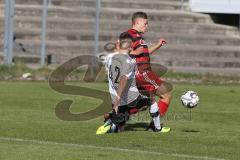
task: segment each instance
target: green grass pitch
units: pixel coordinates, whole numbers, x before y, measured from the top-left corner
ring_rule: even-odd
[[[0,82],[0,160],[66,160],[89,159],[109,160],[116,159],[120,160],[159,159],[169,160],[190,159],[203,159],[207,160],[228,159],[236,160],[240,158],[239,150],[240,146],[240,86],[181,85],[174,85],[173,98],[170,109],[167,116],[163,119],[165,124],[173,129],[169,134],[165,134],[149,132],[144,130],[149,119],[147,111],[137,115],[130,120],[125,132],[117,134],[95,135],[95,131],[102,123],[102,117],[97,118],[86,122],[68,122],[58,119],[55,115],[54,109],[56,104],[62,100],[67,99],[71,99],[75,102],[70,110],[75,113],[86,111],[97,106],[101,101],[97,99],[80,96],[63,95],[50,89],[47,83],[33,82]],[[180,95],[187,90],[193,90],[199,93],[200,99],[199,106],[191,111],[183,107],[180,102]],[[107,83],[78,83],[81,85],[102,90],[107,90]]]

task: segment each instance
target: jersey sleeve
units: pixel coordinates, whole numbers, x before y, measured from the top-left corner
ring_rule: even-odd
[[[143,35],[141,35],[135,31],[131,30],[129,30],[128,33],[131,38],[132,42],[132,46],[131,46],[133,50],[135,50],[144,46],[146,46],[146,44],[144,38],[141,36]]]
[[[137,50],[137,49],[142,47],[146,45],[144,39],[140,37],[138,39],[137,37],[134,41],[133,39],[133,42],[132,46],[133,50]]]

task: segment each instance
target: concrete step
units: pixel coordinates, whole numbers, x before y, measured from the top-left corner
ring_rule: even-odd
[[[145,37],[146,41],[150,44],[158,41],[158,38],[163,38],[167,39],[170,44],[195,45],[221,45],[236,46],[240,46],[240,37],[234,37],[217,35],[195,34],[170,33],[168,32],[148,32]],[[79,29],[81,30],[73,30],[53,29],[48,29],[46,39],[51,40],[66,40],[89,41],[94,41],[94,39],[95,31],[93,30]],[[19,39],[40,39],[41,31],[40,29],[15,28],[15,36]],[[99,40],[102,41],[116,41],[119,35],[122,31],[117,30],[115,31],[105,31],[105,30],[100,32]],[[0,32],[3,32],[3,28],[0,27]],[[159,37],[155,36],[159,34]]]
[[[95,31],[89,30],[82,30],[84,29],[76,30],[72,30],[54,29],[50,29],[52,30],[47,30],[47,32],[46,39],[51,40],[58,40],[83,41],[94,41],[94,39]],[[40,29],[31,29],[15,28],[15,36],[19,39],[40,39],[41,31]],[[120,33],[119,31],[113,32],[102,31],[100,34],[99,39],[101,41],[116,41]],[[1,32],[1,27],[0,30]]]
[[[208,67],[184,67],[177,66],[173,67],[168,67],[169,72],[170,71],[177,72],[188,73],[207,74],[209,73],[217,75],[228,75],[239,76],[240,74],[240,68],[224,68]]]
[[[222,46],[240,46],[240,37],[235,37],[218,35],[214,35],[198,34],[193,34],[175,33],[160,32],[156,34],[159,35],[159,38],[166,38],[164,39],[168,40],[169,44],[176,45],[186,45],[184,46],[191,45],[198,45],[203,47],[208,46],[217,46],[215,47]],[[150,44],[158,41],[158,39],[155,32],[149,32],[148,34],[147,32],[145,37],[147,41],[150,40]]]
[[[150,21],[150,26],[149,30],[151,31],[160,32],[182,33],[193,34],[208,34],[206,35],[212,34],[231,35],[239,35],[239,32],[237,28],[223,25],[211,24],[206,24],[175,22],[170,22],[156,21],[154,22]],[[93,19],[65,18],[61,18],[49,17],[47,25],[48,29],[56,29],[54,28],[70,30],[75,29],[90,29],[94,30],[95,25],[95,21]],[[130,20],[123,20],[119,21],[119,20],[100,19],[100,31],[104,31],[106,30],[110,31],[117,30],[123,31],[130,27],[131,24]],[[41,27],[41,17],[27,16],[15,16],[15,26],[25,28],[35,28],[37,29]],[[0,26],[4,26],[4,17],[0,15]]]
[[[206,57],[231,58],[235,58],[240,60],[240,46],[232,47],[234,46],[212,46],[190,45],[172,45],[170,44],[164,47],[163,47],[151,56],[155,60],[163,58],[178,57],[185,58],[183,57],[191,58],[195,58],[195,60],[197,60]]]
[[[37,65],[37,64],[40,65],[41,59],[40,55],[35,55],[23,54],[19,54],[15,56],[13,56],[12,62],[15,63],[24,63],[28,65],[34,64]],[[4,55],[0,53],[0,64],[2,64],[4,56],[2,56]],[[47,56],[45,58],[45,64],[49,65],[50,64],[53,62],[49,63]]]
[[[174,9],[175,6],[181,5],[181,0],[148,0],[147,2],[143,0],[134,0],[130,1],[126,0],[118,1],[120,0],[101,0],[101,5],[102,7],[107,6],[110,4],[115,6],[118,8],[125,7],[129,7],[129,8],[145,6],[145,8],[150,8],[154,7],[158,9],[162,7],[158,4],[163,4],[172,5]],[[96,0],[52,0],[48,2],[51,4],[49,5],[62,6],[74,7],[79,6],[91,6],[89,7],[95,6],[95,4]],[[41,5],[43,4],[43,0],[15,0],[15,3],[18,4],[26,4]],[[0,4],[4,4],[5,2],[5,0],[0,0]],[[129,3],[129,5],[126,5],[126,3]],[[185,0],[185,4],[186,4],[186,0]]]
[[[16,62],[14,63],[18,62],[19,64],[19,62],[24,63],[40,63],[40,58],[41,60],[40,56],[34,55],[18,55],[13,57],[13,62]]]
[[[233,58],[212,57],[203,57],[200,59],[185,57],[171,57],[169,58],[160,58],[160,60],[158,63],[165,65],[167,67],[187,67],[207,67],[224,68],[240,68],[240,57],[239,59]]]
[[[168,44],[152,55],[152,59],[156,61],[161,59],[162,58],[175,58],[181,57],[194,58],[197,60],[202,58],[203,57],[209,57],[234,58],[239,59],[240,57],[240,46],[236,47],[230,46],[232,47],[222,46],[211,46],[189,45],[176,45]],[[86,53],[93,54],[94,48],[94,42],[92,41],[68,41],[64,40],[60,41],[48,40],[47,43],[47,53],[48,53],[56,54],[61,53],[66,55]],[[40,40],[33,40],[30,39],[26,40],[17,40],[16,43],[22,43],[25,47],[27,51],[31,51],[35,52],[35,51],[40,53]],[[100,41],[100,47],[99,45],[100,52],[104,51],[103,48],[104,46],[107,42]],[[2,47],[3,49],[3,40],[0,40],[0,51]]]
[[[155,21],[165,21],[172,22],[170,21],[179,22],[185,22],[204,23],[211,22],[211,20],[208,15],[199,14],[180,11],[155,10],[153,9],[145,9],[141,11],[146,11],[149,15],[149,19]],[[60,7],[52,6],[53,7],[49,7],[49,10],[48,17],[67,17],[65,18],[74,17],[78,17],[79,19],[84,18],[94,19],[95,17],[95,8],[85,7],[75,8],[73,9],[64,7]],[[100,17],[105,19],[124,20],[131,20],[132,13],[133,13],[140,10],[136,9],[128,9],[108,8],[102,8],[101,11],[101,15]],[[32,16],[41,17],[42,11],[42,7],[38,5],[16,5],[15,15],[28,16]],[[3,5],[0,5],[1,13],[2,16],[3,14],[4,9]]]
[[[151,61],[159,63],[164,65],[167,67],[204,67],[209,68],[207,67],[226,68],[240,68],[240,47],[219,47],[215,48],[213,47],[209,47],[201,48],[201,46],[189,46],[185,48],[180,48],[183,46],[175,46],[169,45],[159,50],[159,52],[151,55]],[[59,64],[64,62],[73,57],[84,54],[93,54],[94,47],[94,43],[90,42],[62,41],[47,41],[47,47],[46,54],[49,55],[49,54],[53,55],[53,62]],[[30,57],[40,55],[40,41],[35,41],[27,40],[29,41],[21,41],[22,44],[25,44],[26,52],[29,56]],[[106,43],[100,42],[100,48],[102,51],[103,45]],[[15,53],[16,56],[23,54],[24,53]]]
[[[43,4],[43,0],[15,0],[15,4],[25,4],[38,5],[42,5]],[[0,0],[0,4],[5,4],[5,0]]]
[[[177,10],[181,9],[182,6],[181,1],[151,1],[135,0],[131,1],[127,0],[123,0],[119,1],[115,0],[101,0],[101,7],[108,8],[128,8],[143,9],[147,8],[163,10]],[[61,6],[75,7],[80,6],[91,7],[95,7],[96,5],[96,0],[83,0],[79,1],[75,0],[64,0],[66,1],[60,0],[52,0],[52,5]]]

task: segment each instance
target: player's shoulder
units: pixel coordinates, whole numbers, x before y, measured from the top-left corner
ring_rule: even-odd
[[[107,60],[108,59],[112,57],[117,53],[114,52],[112,53],[110,53],[106,55]]]
[[[126,59],[126,63],[129,65],[132,65],[136,63],[135,59],[132,58],[128,55]]]
[[[123,58],[123,61],[124,59],[125,63],[130,64],[134,64],[135,63],[135,59],[131,57],[130,56],[128,53],[124,53],[122,54]]]
[[[130,29],[126,32],[134,38],[139,37],[141,37],[141,35],[137,30],[133,29]]]
[[[117,54],[114,52],[112,53],[107,54],[105,58],[105,62],[108,64],[111,63],[112,59],[114,56],[115,55]]]
[[[135,29],[131,28],[132,29],[128,29],[127,32],[127,33],[132,34],[136,34],[137,32]]]
[[[116,53],[111,57],[114,59],[125,60],[127,57],[125,54],[121,53]]]
[[[115,54],[112,58],[114,60],[116,60],[124,64],[134,63],[133,62],[134,59],[130,57],[128,53],[117,53],[119,54]]]

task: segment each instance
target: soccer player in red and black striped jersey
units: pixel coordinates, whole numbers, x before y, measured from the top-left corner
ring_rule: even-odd
[[[120,35],[119,40],[116,44],[116,48],[114,53],[110,54],[106,57],[106,63],[107,61],[106,67],[108,71],[109,91],[111,95],[113,111],[104,115],[104,125],[100,126],[95,134],[103,134],[107,133],[123,131],[123,128],[129,117],[131,115],[146,109],[150,106],[150,114],[154,123],[153,131],[157,132],[166,133],[170,131],[170,127],[162,127],[160,122],[160,118],[158,108],[158,106],[152,107],[152,103],[151,99],[147,96],[141,95],[136,85],[136,80],[135,76],[136,66],[135,59],[132,59],[129,55],[131,48],[132,39],[126,31]]]
[[[142,88],[146,91],[153,95],[157,95],[160,99],[157,103],[153,98],[153,101],[155,101],[152,106],[154,108],[158,107],[158,110],[160,114],[160,116],[164,116],[168,109],[171,99],[171,95],[169,85],[162,80],[152,71],[150,63],[150,55],[167,43],[168,42],[164,39],[160,39],[157,44],[154,45],[150,47],[147,45],[143,37],[143,35],[148,29],[148,18],[146,13],[142,12],[137,12],[133,14],[132,19],[132,28],[127,31],[129,34],[132,40],[132,51],[130,52],[131,56],[135,58],[136,59],[137,67],[138,70],[136,74],[136,80],[138,88]]]

